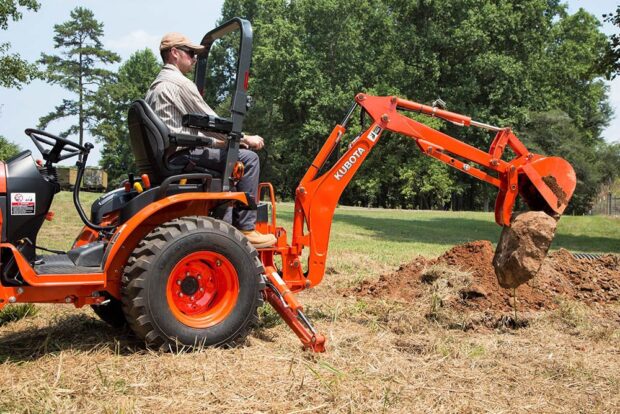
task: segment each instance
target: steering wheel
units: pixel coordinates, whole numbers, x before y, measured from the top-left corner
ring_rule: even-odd
[[[72,157],[78,155],[83,152],[89,152],[93,144],[86,143],[87,148],[69,140],[52,134],[45,131],[29,128],[24,131],[32,140],[42,154],[43,159],[50,163],[55,163]],[[64,147],[71,147],[75,149],[68,149]],[[52,148],[45,148],[44,145],[47,146]]]

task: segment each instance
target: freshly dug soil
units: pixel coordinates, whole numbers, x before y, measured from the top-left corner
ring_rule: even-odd
[[[496,278],[492,262],[494,256],[493,245],[487,241],[476,241],[456,246],[436,259],[417,257],[411,262],[401,266],[395,273],[382,275],[377,282],[365,282],[351,293],[355,296],[365,296],[411,302],[422,300],[429,295],[429,279],[424,276],[428,269],[438,265],[470,273],[470,283],[459,290],[458,295],[448,305],[454,310],[488,311],[511,311],[513,302],[512,291],[500,287]],[[597,259],[577,259],[568,251],[562,249],[548,255],[536,277],[516,289],[517,304],[519,311],[553,309],[558,306],[557,298],[582,301],[588,303],[620,301],[620,256],[612,255],[604,255]]]
[[[500,286],[504,288],[515,288],[536,276],[540,269],[554,237],[557,226],[557,220],[540,211],[529,211],[514,215],[511,221],[511,226],[503,228],[493,260],[493,264]]]

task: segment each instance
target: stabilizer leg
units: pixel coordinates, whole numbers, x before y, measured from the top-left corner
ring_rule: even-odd
[[[265,298],[273,307],[287,324],[299,338],[303,345],[304,349],[309,349],[315,352],[325,352],[325,337],[317,332],[303,312],[303,308],[296,299],[294,295],[288,288],[285,283],[275,271],[269,271],[266,276],[267,277],[266,288],[263,292]]]

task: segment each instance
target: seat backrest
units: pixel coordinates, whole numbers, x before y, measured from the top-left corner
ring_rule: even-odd
[[[174,152],[175,148],[170,146],[169,137],[169,129],[154,112],[152,109],[144,100],[140,99],[133,102],[130,107],[128,113],[128,122],[130,139],[130,143],[135,159],[136,165],[140,174],[148,174],[150,179],[153,184],[159,184],[167,177],[182,173],[184,168],[184,165],[172,165],[167,162],[168,157]]]

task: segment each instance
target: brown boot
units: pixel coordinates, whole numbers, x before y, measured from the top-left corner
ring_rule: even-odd
[[[248,231],[241,231],[255,248],[264,248],[269,247],[275,244],[277,240],[273,234],[262,234],[255,230]]]

